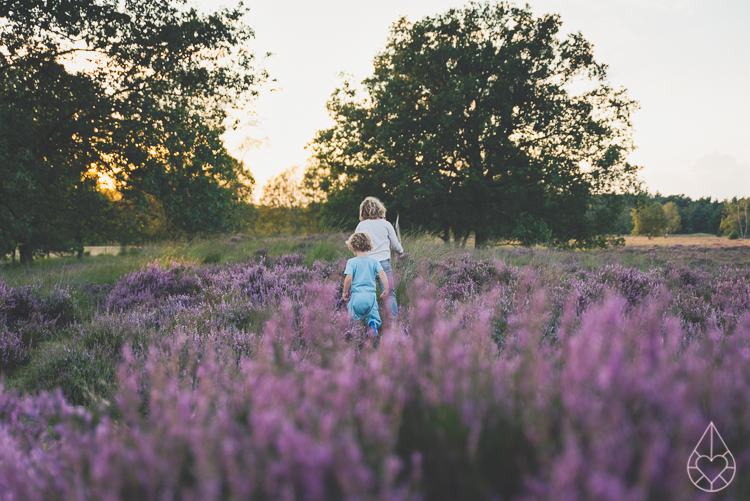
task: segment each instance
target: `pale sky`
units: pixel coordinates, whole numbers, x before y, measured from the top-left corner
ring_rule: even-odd
[[[750,195],[750,3],[746,0],[556,0],[529,0],[533,14],[560,13],[563,34],[579,31],[594,45],[597,60],[609,65],[609,82],[615,87],[625,87],[641,108],[633,115],[635,151],[628,160],[643,167],[641,176],[650,192],[719,198]],[[229,148],[245,161],[256,179],[255,193],[259,195],[266,180],[295,165],[304,166],[311,153],[305,148],[317,131],[333,124],[324,105],[341,81],[339,75],[346,72],[358,82],[372,75],[372,59],[385,45],[391,24],[404,14],[413,21],[466,5],[459,0],[384,0],[364,3],[350,0],[290,1],[247,0],[245,4],[250,7],[249,22],[256,32],[254,47],[258,54],[275,53],[264,63],[275,83],[265,85],[246,118],[247,127],[226,137]],[[219,5],[209,0],[193,0],[205,12]],[[246,137],[263,142],[250,150],[239,146]],[[225,0],[223,5],[234,5],[233,0]]]

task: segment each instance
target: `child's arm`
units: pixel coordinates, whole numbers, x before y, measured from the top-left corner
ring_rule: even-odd
[[[384,298],[388,297],[390,285],[388,281],[386,273],[382,270],[378,271],[378,275],[383,285],[383,289],[384,289],[381,295],[381,298]]]
[[[342,299],[346,300],[349,296],[349,293],[352,282],[352,275],[347,275],[346,274],[343,288]]]

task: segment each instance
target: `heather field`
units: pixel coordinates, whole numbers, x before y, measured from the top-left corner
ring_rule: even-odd
[[[0,500],[161,500],[512,499],[611,500],[748,499],[750,488],[750,246],[661,245],[650,242],[601,251],[575,252],[508,247],[478,250],[439,245],[427,238],[406,238],[407,253],[393,260],[401,318],[386,323],[380,339],[369,338],[363,326],[350,321],[340,297],[346,252],[343,235],[259,240],[243,237],[132,249],[119,255],[41,260],[30,268],[7,265],[0,269],[0,366],[4,379],[0,395]],[[732,482],[718,494],[705,494],[690,482],[686,463],[710,422],[714,423],[737,463],[733,480],[718,458],[705,468],[716,488],[723,478]]]

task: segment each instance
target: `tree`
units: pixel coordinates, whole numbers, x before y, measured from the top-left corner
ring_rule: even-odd
[[[679,213],[678,207],[675,202],[670,201],[663,205],[663,208],[667,223],[665,228],[666,234],[671,234],[676,232],[681,229],[681,217]]]
[[[315,227],[314,216],[315,207],[310,205],[311,200],[304,191],[298,167],[292,167],[268,181],[264,188],[255,226],[256,231],[265,234],[300,234]]]
[[[19,247],[21,263],[30,263],[35,253],[77,248],[82,253],[82,241],[88,232],[102,229],[105,224],[107,199],[97,191],[96,177],[89,172],[91,164],[97,162],[97,153],[81,137],[89,134],[100,124],[99,120],[79,120],[76,116],[82,101],[96,101],[96,84],[85,78],[68,73],[63,66],[52,61],[41,61],[33,72],[14,66],[6,67],[0,82],[0,241],[5,241],[4,252]]]
[[[239,8],[204,16],[185,8],[182,0],[70,1],[16,0],[0,4],[0,240],[6,248],[20,246],[22,261],[28,262],[37,251],[82,249],[82,239],[92,232],[112,233],[111,217],[114,207],[100,189],[101,180],[109,180],[129,206],[144,215],[157,202],[173,236],[224,229],[232,225],[232,207],[248,195],[252,179],[239,162],[229,156],[219,136],[224,130],[227,106],[252,96],[265,74],[252,66],[254,56],[245,46],[254,34],[242,21],[245,9]]]
[[[748,229],[750,225],[750,198],[745,198],[737,199],[735,196],[731,201],[727,200],[724,203],[724,217],[721,223],[720,230],[725,234],[729,234],[733,231],[737,231],[740,238],[747,238],[748,234]]]
[[[649,240],[656,236],[664,235],[668,224],[668,220],[663,205],[657,202],[650,202],[640,208],[634,208],[631,213],[633,218],[634,228],[631,234],[636,235],[647,236]]]
[[[327,105],[336,125],[319,133],[313,142],[319,186],[327,196],[324,215],[352,214],[346,222],[356,223],[356,207],[365,196],[376,195],[388,205],[390,214],[400,213],[404,226],[418,227],[440,234],[446,242],[452,234],[458,239],[474,231],[479,247],[493,240],[517,240],[527,244],[541,242],[582,247],[602,244],[621,210],[623,198],[610,196],[619,191],[636,191],[636,168],[624,160],[631,148],[629,115],[636,105],[623,90],[615,91],[606,83],[606,66],[594,61],[592,45],[579,33],[560,38],[560,18],[554,14],[535,18],[527,7],[472,3],[468,7],[411,23],[404,18],[394,24],[385,50],[376,57],[374,75],[365,81],[363,99],[349,82],[335,92]]]

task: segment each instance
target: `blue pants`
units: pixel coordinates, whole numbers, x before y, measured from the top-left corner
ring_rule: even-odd
[[[398,316],[398,306],[396,300],[396,286],[389,260],[390,259],[379,261],[385,273],[389,283],[389,296],[386,298],[384,307],[390,310],[389,314],[394,318]],[[384,288],[378,276],[376,276],[376,280],[382,292]]]
[[[357,319],[365,318],[366,325],[375,322],[375,329],[379,328],[381,324],[376,297],[375,293],[352,293],[347,308],[348,311],[351,316]]]

